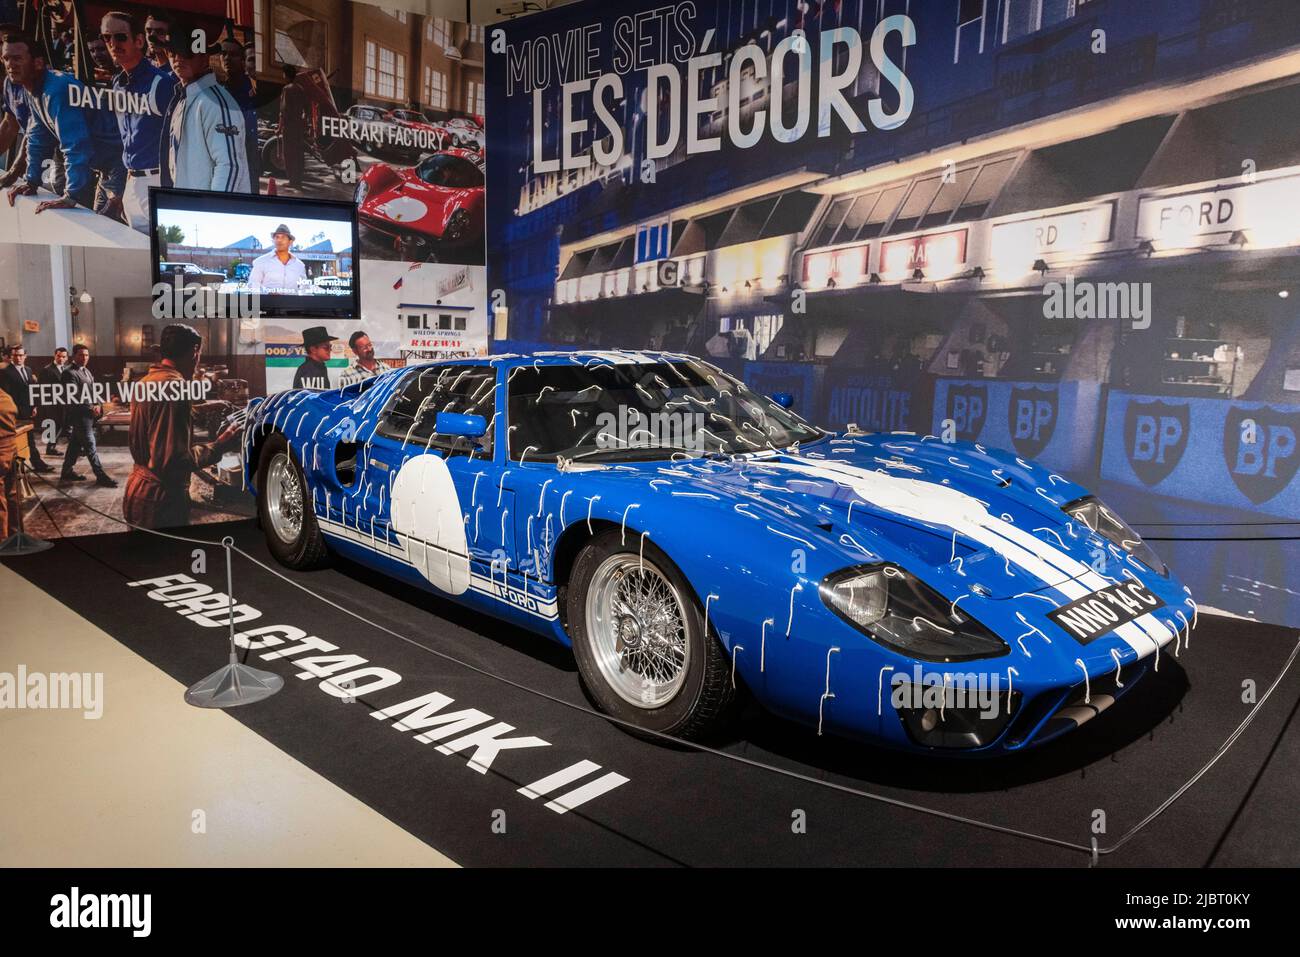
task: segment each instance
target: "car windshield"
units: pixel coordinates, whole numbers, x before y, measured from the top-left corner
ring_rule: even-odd
[[[595,357],[585,363],[518,367],[508,374],[509,451],[511,459],[554,460],[560,457],[585,462],[648,460],[780,450],[821,438],[825,434],[788,410],[710,365],[693,360],[617,363]]]
[[[430,185],[454,188],[465,188],[480,187],[484,185],[483,173],[478,167],[462,158],[446,154],[433,154],[424,159],[417,168],[417,174],[422,181]]]

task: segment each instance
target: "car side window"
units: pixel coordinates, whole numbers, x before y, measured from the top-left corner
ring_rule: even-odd
[[[495,410],[496,369],[488,367],[453,365],[426,367],[412,373],[402,385],[382,417],[379,433],[402,442],[441,450],[450,454],[469,454],[476,446],[481,446],[485,455],[491,456],[493,447],[493,418]],[[459,436],[440,435],[434,431],[438,412],[443,412],[482,416],[488,424],[488,432],[477,440]]]

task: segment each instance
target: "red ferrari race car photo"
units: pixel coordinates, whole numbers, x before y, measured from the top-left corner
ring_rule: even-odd
[[[477,150],[451,149],[427,155],[412,168],[398,168],[378,162],[370,167],[359,181],[356,193],[363,246],[386,241],[398,249],[403,260],[417,262],[448,261],[474,264],[482,262],[482,240],[484,224],[484,157]]]

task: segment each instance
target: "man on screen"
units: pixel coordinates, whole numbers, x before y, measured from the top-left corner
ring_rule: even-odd
[[[290,250],[294,237],[286,224],[280,224],[272,234],[273,250],[258,257],[253,261],[249,279],[249,286],[252,291],[270,294],[299,294],[299,282],[306,282],[306,265]]]
[[[190,401],[161,399],[137,400],[131,404],[128,444],[135,465],[126,485],[123,502],[124,519],[145,529],[189,525],[191,502],[189,495],[190,474],[218,460],[223,451],[238,445],[242,432],[237,425],[224,430],[211,444],[193,444],[192,411]],[[169,324],[162,329],[159,345],[160,357],[142,380],[144,396],[154,389],[165,396],[167,390],[194,378],[200,359],[203,338],[189,325]]]
[[[230,93],[221,85],[212,69],[203,29],[194,23],[184,23],[178,20],[171,25],[170,37],[165,43],[171,67],[180,82],[164,115],[161,147],[161,186],[211,191],[247,193],[251,190],[242,111]],[[195,45],[201,47],[202,52],[194,52]]]
[[[140,95],[147,106],[146,112],[119,111],[115,114],[123,145],[123,158],[127,171],[124,201],[124,209],[130,226],[147,234],[149,227],[149,188],[160,184],[160,145],[163,129],[162,114],[171,101],[176,85],[176,77],[169,71],[164,71],[147,59],[145,35],[135,16],[129,13],[113,11],[105,15],[101,22],[101,37],[118,71],[112,78],[112,87]]]

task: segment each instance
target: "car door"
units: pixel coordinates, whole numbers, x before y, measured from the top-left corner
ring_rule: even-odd
[[[513,563],[514,535],[511,523],[503,516],[513,509],[513,495],[501,487],[501,469],[498,463],[497,369],[489,365],[448,363],[414,368],[403,379],[382,412],[366,450],[369,479],[364,495],[371,514],[385,516],[389,539],[387,547],[418,570],[435,588],[456,596],[468,590],[474,575],[495,570],[501,575]],[[437,432],[438,412],[481,416],[487,424],[487,432],[477,439]]]

